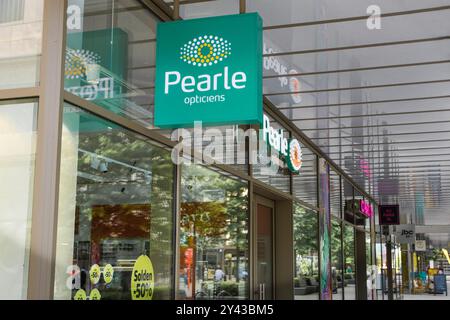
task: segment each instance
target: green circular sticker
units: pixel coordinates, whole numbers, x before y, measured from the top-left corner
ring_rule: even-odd
[[[132,300],[151,300],[153,295],[154,285],[154,275],[152,263],[149,257],[145,255],[140,255],[135,263],[132,271],[131,284],[131,292]]]
[[[96,289],[91,290],[90,295],[90,300],[99,300],[101,299],[101,295],[98,289],[94,288]]]
[[[81,289],[80,289],[75,293],[74,300],[86,300],[87,298],[85,290]]]
[[[101,273],[99,265],[95,264],[91,266],[89,273],[90,279],[93,285],[98,283],[100,279]]]
[[[114,269],[111,264],[107,264],[104,268],[103,272],[103,276],[106,284],[107,283],[108,284],[112,282],[113,277],[114,273]]]

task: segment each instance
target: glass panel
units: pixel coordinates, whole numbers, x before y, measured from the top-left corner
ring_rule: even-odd
[[[317,172],[316,161],[317,157],[310,149],[302,145],[302,158],[303,162],[299,174],[293,174],[293,193],[297,199],[304,201],[316,207],[318,206],[317,191]]]
[[[263,285],[259,290],[264,292],[260,292],[260,298],[266,300],[273,299],[272,295],[273,289],[272,285],[273,271],[272,267],[273,263],[272,233],[273,227],[273,217],[272,208],[259,204],[257,204],[257,278],[257,286]]]
[[[343,267],[341,237],[341,226],[339,220],[332,219],[331,242],[331,251],[332,273],[332,281],[333,289],[332,300],[342,300],[343,296]]]
[[[307,209],[295,203],[295,208],[293,220],[294,224],[294,255],[295,259],[294,288],[294,300],[319,300],[319,284],[318,229],[318,217],[317,212]]]
[[[340,177],[334,170],[330,170],[330,204],[331,214],[335,216],[340,218],[341,216],[341,186]]]
[[[345,221],[347,221],[353,224],[354,223],[353,204],[353,186],[345,180],[343,178],[342,189],[344,198],[343,201],[343,207],[344,205],[343,212]]]
[[[83,1],[75,0],[69,0],[66,58],[65,69],[65,89],[76,95],[93,102],[113,112],[138,122],[144,126],[151,127],[153,122],[153,103],[154,93],[156,29],[157,19],[138,0],[87,0]]]
[[[275,1],[269,0],[247,0],[247,12],[258,11],[263,18],[265,25],[274,25],[331,19],[344,18],[355,16],[360,16],[366,13],[366,9],[375,2],[368,0],[346,0],[337,2],[332,0],[304,0],[300,1],[296,0],[279,0]],[[420,9],[426,7],[430,7],[448,5],[448,0],[427,0],[426,4],[420,0],[410,0],[401,2],[386,0],[380,0],[375,3],[382,8],[384,13],[411,10]]]
[[[60,190],[55,285],[55,299],[79,299],[82,295],[79,290],[84,290],[89,297],[97,289],[103,299],[134,299],[145,293],[145,298],[168,299],[173,295],[173,198],[174,171],[169,151],[155,145],[146,139],[114,124],[69,105],[65,105],[62,133]],[[141,288],[154,286],[151,291],[136,291],[138,284]],[[147,257],[145,266],[136,262],[143,255]],[[151,262],[153,269],[153,274],[148,266]],[[134,267],[138,268],[137,273],[133,271]],[[97,273],[97,279],[92,273]]]
[[[22,100],[20,101],[5,101],[0,103],[0,155],[0,214],[0,274],[0,289],[0,300],[9,300],[26,299],[27,295],[28,265],[29,254],[32,201],[33,192],[34,168],[37,132],[37,112],[38,106],[37,102],[30,100]]]
[[[374,286],[375,282],[374,281],[374,277],[372,273],[372,253],[371,242],[370,233],[365,232],[365,236],[366,260],[367,283],[367,300],[371,300],[376,299],[375,295]]]
[[[356,295],[355,258],[355,247],[354,238],[355,236],[353,227],[345,224],[344,227],[344,268],[345,266],[344,275],[344,300],[356,300]]]
[[[248,298],[249,253],[248,238],[248,186],[245,182],[228,177],[199,165],[182,165],[181,182],[180,252],[180,277],[179,298],[186,299],[243,299]]]
[[[2,0],[0,3],[0,89],[38,86],[39,82],[39,72],[42,42],[43,0]]]
[[[312,50],[334,47],[352,46],[371,43],[391,42],[418,39],[422,39],[439,37],[443,35],[442,31],[450,29],[450,24],[447,11],[422,13],[419,15],[405,15],[388,17],[384,16],[382,27],[376,32],[366,27],[366,21],[362,20],[348,21],[337,23],[312,25],[287,28],[265,30],[264,37],[273,41],[279,48],[281,52]],[[407,26],[414,26],[415,23],[422,25],[429,24],[430,28],[418,28],[412,33],[399,32],[399,28]],[[327,66],[329,63],[325,62],[318,66]],[[358,16],[365,14],[365,10],[359,13]],[[422,56],[426,56],[427,52],[422,52]],[[343,11],[349,12],[348,6]],[[276,11],[280,11],[279,6]]]
[[[190,19],[206,17],[217,16],[232,14],[239,14],[239,0],[213,0],[211,1],[202,1],[198,3],[192,2],[188,4],[183,5],[183,1],[180,1],[181,4],[180,9],[180,16],[184,19]],[[170,4],[174,3],[170,0]]]
[[[387,289],[386,274],[386,265],[385,258],[386,260],[384,246],[382,242],[382,236],[377,225],[376,242],[376,264],[377,268],[375,284],[376,284],[376,300],[383,300],[384,298],[383,296],[386,289]]]

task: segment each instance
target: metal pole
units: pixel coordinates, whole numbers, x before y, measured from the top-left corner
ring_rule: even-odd
[[[239,13],[241,14],[246,13],[246,0],[240,0],[239,7]]]
[[[174,5],[173,12],[173,19],[176,20],[180,19],[179,11],[180,5],[180,4],[179,0],[174,0],[174,2],[173,7]]]
[[[389,237],[389,238],[386,242],[386,256],[387,262],[386,260],[387,268],[387,272],[388,292],[388,300],[394,300],[393,297],[393,281],[392,262],[392,246],[390,236]]]
[[[42,54],[40,70],[40,94],[38,118],[38,130],[36,146],[36,152],[32,218],[30,258],[29,257],[28,299],[44,300],[53,298],[55,270],[57,218],[58,210],[60,154],[62,122],[64,55],[65,49],[66,15],[67,1],[53,0],[46,0],[44,4],[44,13],[42,39]]]

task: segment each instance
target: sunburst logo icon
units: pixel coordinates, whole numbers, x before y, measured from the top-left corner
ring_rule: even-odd
[[[287,159],[287,163],[290,170],[296,173],[298,173],[302,165],[302,150],[300,145],[297,139],[293,139],[289,141],[289,149]]]
[[[200,67],[204,67],[211,66],[220,62],[227,58],[231,55],[231,43],[220,37],[212,35],[203,35],[189,41],[180,48],[180,59],[189,64]]]
[[[88,50],[82,49],[77,49],[67,48],[66,52],[65,63],[65,77],[68,79],[77,79],[86,77],[88,65],[93,64],[99,64],[101,60],[99,54],[93,52]]]

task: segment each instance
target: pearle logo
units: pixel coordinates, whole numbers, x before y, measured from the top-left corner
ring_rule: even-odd
[[[288,167],[293,173],[298,173],[302,165],[302,149],[298,140],[294,138],[290,139],[284,137],[284,129],[276,129],[270,125],[270,120],[268,116],[264,114],[263,117],[263,140],[266,142],[283,156]]]
[[[183,45],[180,49],[180,59],[189,64],[200,67],[205,67],[214,65],[225,59],[231,55],[231,43],[221,37],[210,35],[205,35],[197,37]]]
[[[90,69],[94,66],[98,66],[101,60],[99,54],[93,52],[88,50],[82,49],[75,49],[67,48],[66,52],[65,65],[65,77],[68,79],[77,79],[85,77],[89,74]]]
[[[289,143],[289,153],[287,159],[287,163],[290,170],[295,173],[298,173],[302,165],[302,150],[300,145],[297,139],[291,139]]]

